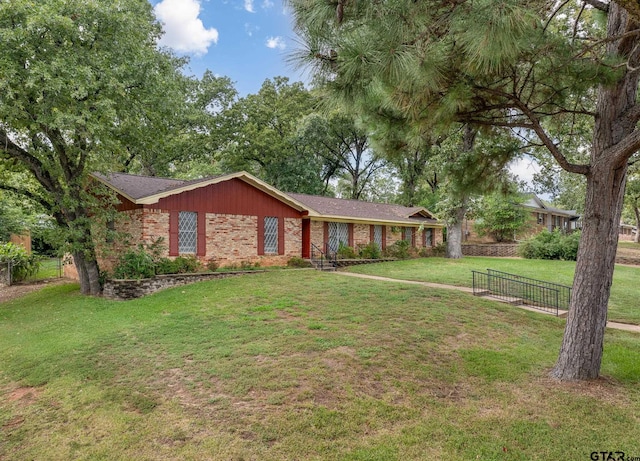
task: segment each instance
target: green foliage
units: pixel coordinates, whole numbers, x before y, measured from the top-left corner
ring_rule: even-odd
[[[543,259],[576,261],[580,237],[580,232],[577,231],[567,234],[556,229],[552,233],[545,229],[535,236],[521,244],[518,250],[521,256],[527,259]]]
[[[4,244],[0,244],[0,264],[5,263],[9,263],[12,269],[11,276],[12,280],[16,282],[22,281],[29,277],[36,275],[40,269],[41,259],[36,255],[32,254],[28,254],[24,247],[9,242]]]
[[[198,272],[202,267],[200,262],[194,255],[181,256],[171,259],[160,256],[164,251],[164,239],[160,238],[148,245],[138,244],[137,249],[130,249],[120,256],[113,272],[114,278],[131,279],[135,279],[152,277],[155,275],[189,273]]]
[[[358,255],[353,247],[345,245],[341,242],[337,251],[336,256],[339,259],[355,259],[359,256]]]
[[[365,259],[380,259],[382,256],[382,252],[378,244],[374,242],[370,242],[369,244],[363,245],[359,245],[357,249],[359,257]]]
[[[159,260],[156,266],[156,274],[169,274],[192,273],[199,271],[202,267],[200,262],[193,254],[188,256],[179,256],[172,260],[167,258],[163,258]]]
[[[217,271],[219,267],[219,263],[214,259],[211,259],[207,261],[206,266],[207,270],[213,272]]]
[[[405,240],[398,240],[393,245],[387,246],[383,253],[387,257],[401,259],[407,259],[411,257],[410,250],[410,243]]]
[[[176,118],[185,112],[187,79],[179,71],[185,62],[158,48],[156,42],[162,30],[155,20],[150,2],[135,0],[122,0],[115,2],[41,0],[16,0],[0,3],[0,118],[0,185],[35,202],[54,218],[58,233],[78,265],[83,293],[99,294],[100,290],[92,226],[104,208],[104,201],[87,192],[88,173],[126,167],[140,151],[156,157],[165,148],[174,148],[164,141],[176,136],[177,131],[171,126]],[[105,190],[104,199],[112,197]]]
[[[116,265],[113,271],[114,278],[121,279],[136,279],[153,277],[156,273],[156,262],[151,254],[147,252],[143,245],[139,244],[137,248],[129,250],[119,257]]]
[[[479,236],[491,235],[496,242],[513,241],[517,233],[524,229],[529,219],[529,213],[521,205],[523,201],[522,197],[514,195],[505,196],[495,194],[482,198],[477,205],[475,216],[475,229]]]
[[[312,267],[312,266],[311,262],[300,257],[295,256],[290,258],[287,262],[287,266],[289,267],[296,268],[305,268]]]

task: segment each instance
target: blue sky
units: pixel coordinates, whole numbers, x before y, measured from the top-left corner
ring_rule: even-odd
[[[160,44],[169,48],[179,55],[190,57],[190,63],[185,72],[200,77],[207,68],[216,75],[230,77],[241,97],[257,93],[265,79],[277,76],[287,76],[292,81],[306,81],[304,72],[291,66],[287,61],[287,57],[298,45],[292,27],[291,15],[285,8],[281,0],[150,0],[157,18],[163,25],[165,33],[162,38]],[[532,159],[524,158],[513,162],[510,169],[525,181],[530,181],[538,166]]]
[[[179,55],[190,57],[190,64],[185,73],[201,76],[207,68],[217,75],[230,77],[241,96],[251,93],[257,93],[265,79],[281,75],[289,77],[291,81],[304,81],[304,73],[286,62],[288,54],[297,46],[291,24],[291,17],[284,7],[281,0],[150,0],[157,18],[163,25],[165,32],[160,44],[169,48]]]

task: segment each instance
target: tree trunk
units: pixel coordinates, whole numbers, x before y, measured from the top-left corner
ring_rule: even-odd
[[[563,380],[584,380],[597,378],[600,371],[609,295],[612,281],[618,240],[618,232],[625,188],[628,158],[634,153],[623,142],[635,130],[636,122],[626,116],[636,104],[638,71],[628,71],[617,84],[599,88],[598,92],[593,141],[587,184],[585,208],[582,232],[567,323],[558,360],[551,374],[555,378]],[[627,13],[614,2],[610,2],[607,36],[612,37],[621,35],[637,26],[629,22]],[[609,55],[627,56],[631,65],[638,65],[638,37],[634,37],[609,42],[607,49]]]
[[[466,200],[463,200],[463,204],[454,210],[452,214],[452,218],[450,222],[447,226],[447,258],[454,259],[460,259],[463,257],[462,250],[462,243],[463,233],[462,228],[464,217],[466,213]]]
[[[100,274],[98,264],[95,257],[87,257],[84,251],[73,252],[74,262],[78,272],[80,283],[81,293],[87,295],[100,295],[102,291],[99,276]]]
[[[585,380],[598,378],[600,371],[607,314],[608,302],[613,275],[618,238],[618,224],[620,220],[625,183],[626,165],[616,171],[594,171],[587,179],[587,199],[585,208],[584,221],[574,279],[572,296],[563,341],[558,360],[552,372],[552,376],[561,380]]]

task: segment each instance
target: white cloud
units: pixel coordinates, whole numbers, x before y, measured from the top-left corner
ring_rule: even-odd
[[[262,8],[265,9],[271,8],[274,6],[274,2],[271,0],[264,0],[262,4]]]
[[[199,55],[206,54],[210,45],[218,42],[218,31],[214,28],[205,28],[202,22],[198,17],[200,13],[200,0],[163,0],[155,6],[154,11],[157,18],[163,25],[164,33],[159,43],[180,52],[188,53],[192,52]]]
[[[284,50],[286,47],[286,45],[283,39],[284,38],[277,36],[279,37],[271,37],[267,38],[266,44],[267,48]]]
[[[251,13],[255,13],[254,4],[253,0],[244,0],[244,9],[249,12]]]

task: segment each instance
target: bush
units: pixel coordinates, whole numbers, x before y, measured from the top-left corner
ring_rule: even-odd
[[[129,250],[119,257],[118,261],[113,271],[113,277],[120,279],[136,279],[153,277],[156,273],[156,262],[153,258],[152,255],[147,252],[141,243],[136,250]]]
[[[359,257],[365,259],[379,259],[382,257],[382,253],[377,243],[372,242],[366,245],[359,245],[358,248]]]
[[[518,249],[520,255],[527,259],[569,260],[576,261],[578,248],[580,236],[579,230],[568,235],[556,229],[552,232],[544,230],[535,236],[521,244]]]
[[[210,259],[209,261],[208,259],[206,266],[209,271],[213,272],[217,271],[219,267],[219,263],[214,259]]]
[[[287,262],[287,266],[289,267],[296,268],[305,268],[312,267],[312,264],[308,261],[300,257],[295,256],[290,258]]]
[[[9,242],[4,244],[0,244],[0,263],[10,263],[12,268],[11,279],[16,282],[22,281],[29,277],[37,274],[40,268],[41,263],[41,259],[37,256],[33,254],[28,254],[24,247]]]
[[[399,240],[392,245],[388,246],[385,251],[386,255],[389,257],[400,259],[407,259],[411,256],[410,253],[410,243],[405,240]]]
[[[445,257],[447,252],[447,246],[446,242],[441,242],[433,247],[431,254],[435,257]]]
[[[336,255],[337,259],[355,259],[358,257],[355,251],[352,247],[344,245],[345,244],[340,243],[338,250]]]

